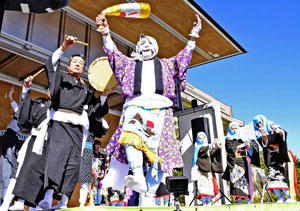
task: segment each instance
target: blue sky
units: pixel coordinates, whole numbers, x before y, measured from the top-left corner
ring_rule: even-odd
[[[269,119],[278,124],[288,132],[288,146],[299,159],[300,155],[300,52],[300,0],[281,1],[277,0],[265,0],[261,1],[257,0],[248,1],[234,0],[196,0],[196,2],[240,44],[248,51],[248,53],[193,68],[188,71],[187,78],[188,82],[228,105],[232,106],[233,116],[244,121],[247,125],[253,118],[256,114],[263,114]]]

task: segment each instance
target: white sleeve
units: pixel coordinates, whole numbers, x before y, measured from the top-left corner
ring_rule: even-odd
[[[103,106],[107,98],[107,96],[105,96],[101,95],[100,98],[101,106]]]
[[[17,112],[18,108],[18,104],[14,101],[13,101],[10,103],[12,108],[14,111],[15,112]]]
[[[194,50],[196,46],[195,41],[189,40],[187,44],[188,51],[189,50]]]
[[[21,99],[22,101],[25,97],[30,88],[25,88],[27,87],[23,86],[21,95]]]
[[[113,46],[114,44],[112,39],[109,33],[108,34],[107,36],[103,36],[103,43],[105,47],[106,48],[112,51],[113,50]]]
[[[64,53],[61,49],[62,48],[58,48],[52,55],[52,65],[55,66],[58,61]]]

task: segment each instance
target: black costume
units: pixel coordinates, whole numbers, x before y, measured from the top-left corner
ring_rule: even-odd
[[[19,112],[18,121],[18,125],[24,130],[31,130],[32,132],[31,137],[28,141],[27,149],[23,163],[19,167],[19,172],[17,176],[16,181],[15,187],[13,191],[13,194],[18,197],[25,200],[28,205],[33,206],[37,204],[41,200],[43,196],[43,190],[44,162],[44,158],[45,148],[40,154],[33,151],[33,147],[35,143],[37,137],[33,131],[41,129],[42,125],[47,127],[47,112],[50,106],[50,101],[46,100],[48,99],[40,98],[35,100],[31,98],[29,93],[27,93],[24,100],[21,102]],[[46,134],[40,134],[44,140]]]
[[[230,182],[230,195],[234,197],[249,199],[253,194],[254,187],[253,186],[252,176],[250,162],[255,164],[259,164],[258,147],[254,145],[252,154],[251,158],[245,147],[243,154],[238,154],[237,150],[238,146],[245,143],[240,139],[231,139],[233,140],[227,139],[225,146],[227,153],[227,167],[222,177],[224,179]],[[252,144],[256,144],[253,141]]]
[[[62,120],[52,119],[49,124],[48,133],[48,139],[46,149],[45,174],[45,188],[49,188],[66,195],[69,199],[78,180],[82,143],[85,128],[80,121],[76,124],[72,122],[74,119],[66,119],[67,123]],[[95,97],[86,84],[82,83],[79,79],[77,83],[73,76],[67,73],[60,71],[58,67],[55,72],[52,62],[52,57],[50,57],[46,64],[47,75],[50,87],[51,101],[51,107],[55,112],[63,110],[62,113],[63,119],[66,113],[75,116],[75,121],[76,120],[84,115],[84,106],[88,104],[87,115],[94,120],[98,120],[104,116],[109,110],[106,102],[102,107],[100,100]]]
[[[1,150],[0,163],[0,205],[1,205],[9,185],[10,177],[14,177],[15,171],[17,167],[17,159],[19,150],[21,146],[17,135],[20,129],[17,124],[16,117],[16,113],[18,110],[18,105],[15,101],[11,101],[11,105],[14,111],[13,119],[8,125],[6,131],[2,137],[0,137]]]
[[[13,170],[17,168],[17,157],[20,146],[19,140],[17,134],[17,132],[10,128],[7,128],[6,132],[4,134],[0,139],[1,147],[0,168],[0,204],[2,204],[9,182],[11,175],[12,177],[15,171]],[[15,121],[17,120],[12,120]]]
[[[196,164],[198,168],[197,167],[199,174],[198,173],[197,184],[197,188],[198,192],[197,195],[202,197],[203,196],[215,197],[218,193],[218,187],[214,173],[223,173],[223,170],[221,156],[221,152],[220,148],[214,147],[210,148],[209,146],[202,146],[199,150]]]
[[[262,137],[258,138],[257,140],[262,147],[263,148],[263,152],[265,163],[265,164],[269,170],[268,173],[267,180],[268,178],[268,189],[289,189],[289,184],[287,168],[287,164],[290,160],[288,156],[288,152],[286,140],[287,133],[285,131],[285,139],[282,138],[280,134],[272,131],[267,137],[268,138],[267,145],[263,147],[262,141]]]

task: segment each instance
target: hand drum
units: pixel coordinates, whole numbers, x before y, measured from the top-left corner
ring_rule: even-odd
[[[107,57],[100,57],[96,59],[95,59],[90,66],[88,72],[88,79],[91,85],[97,90],[102,92],[105,90],[110,90],[118,84],[117,80],[116,80],[113,72],[109,64],[108,59]]]

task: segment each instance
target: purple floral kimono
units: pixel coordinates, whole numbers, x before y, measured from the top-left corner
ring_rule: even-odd
[[[177,95],[175,88],[175,79],[178,78],[181,82],[181,88],[184,90],[186,82],[186,71],[191,60],[193,50],[186,47],[175,56],[168,59],[160,59],[160,61],[162,68],[163,96],[170,98],[174,102],[176,101]],[[174,168],[179,168],[183,166],[183,163],[179,144],[176,138],[176,133],[175,129],[172,108],[167,108],[164,121],[164,126],[158,149],[158,156],[164,161],[162,164],[162,171],[169,172]],[[108,55],[108,60],[118,82],[122,88],[122,96],[123,100],[128,98],[130,99],[134,97],[134,78],[136,61],[132,58],[127,57],[120,52],[114,44],[113,51],[106,48],[104,48]],[[118,143],[122,130],[124,119],[124,110],[121,116],[119,125],[105,149],[106,152],[113,155],[119,161],[123,163],[127,163],[127,161],[124,147]]]

